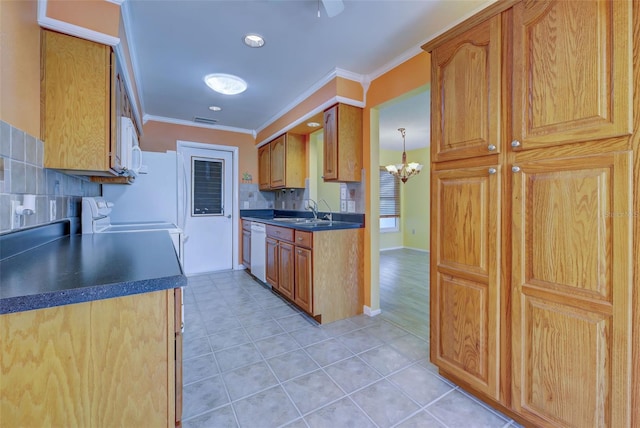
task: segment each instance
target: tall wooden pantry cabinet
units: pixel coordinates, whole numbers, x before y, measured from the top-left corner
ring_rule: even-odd
[[[640,427],[640,30],[640,3],[614,0],[563,1],[557,0],[529,1],[501,1],[422,47],[432,53],[432,148],[431,359],[446,376],[528,425],[552,427]]]

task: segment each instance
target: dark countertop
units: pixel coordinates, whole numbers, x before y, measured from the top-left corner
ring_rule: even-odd
[[[332,214],[334,221],[330,222],[314,223],[293,222],[286,220],[292,218],[303,218],[312,219],[312,213],[303,211],[267,210],[241,210],[240,214],[242,219],[252,221],[299,230],[315,232],[336,230],[364,228],[364,215],[360,214],[350,214],[334,213]],[[321,218],[328,213],[320,212],[318,217]]]
[[[186,286],[187,280],[182,271],[168,231],[153,231],[149,232],[67,235],[4,259],[0,263],[0,314],[11,313],[156,291]]]

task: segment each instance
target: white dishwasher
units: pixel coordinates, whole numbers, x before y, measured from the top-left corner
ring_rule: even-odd
[[[261,281],[266,283],[266,229],[265,224],[257,222],[251,222],[251,273]]]

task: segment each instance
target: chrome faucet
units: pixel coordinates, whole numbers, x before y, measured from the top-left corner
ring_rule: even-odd
[[[331,208],[325,199],[320,199],[320,202],[324,202],[327,207],[329,210],[330,211],[326,214],[325,214],[323,218],[327,220],[332,221],[332,212]]]
[[[319,219],[318,218],[318,206],[316,202],[312,199],[307,199],[306,209],[311,210],[313,214],[315,220]]]

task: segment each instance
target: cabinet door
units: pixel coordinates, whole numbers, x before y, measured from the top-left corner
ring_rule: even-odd
[[[500,339],[500,210],[500,167],[468,167],[434,171],[432,183],[431,295],[431,361],[439,367],[463,380],[476,389],[498,400],[499,395]]]
[[[270,165],[270,188],[277,188],[285,186],[286,168],[286,164],[285,160],[286,156],[286,136],[282,135],[270,143],[270,150],[271,154]]]
[[[270,146],[271,145],[267,144],[259,148],[258,152],[259,184],[259,190],[266,190],[270,189],[270,172],[271,168],[270,157]]]
[[[513,122],[513,136],[524,149],[599,139],[630,134],[632,125],[631,112],[631,11],[633,1],[590,0],[586,1],[566,1],[522,2],[514,7]]]
[[[538,426],[571,427],[630,427],[631,332],[632,258],[632,177],[630,155],[624,151],[613,154],[606,154],[515,163],[521,170],[513,174],[513,253],[512,279],[514,288],[512,302],[513,408]]]
[[[337,131],[338,121],[337,117],[338,109],[337,105],[330,108],[324,112],[324,120],[323,139],[324,143],[323,162],[323,180],[338,180],[338,135]]]
[[[279,264],[278,265],[278,289],[280,293],[292,300],[293,300],[294,286],[295,277],[294,276],[294,245],[280,241],[278,249]]]
[[[278,289],[279,283],[279,267],[278,241],[274,239],[267,236],[266,239],[266,251],[265,260],[266,264],[265,273],[267,283],[271,285],[274,289]]]
[[[309,314],[313,314],[312,301],[312,296],[313,278],[312,274],[313,270],[312,259],[312,251],[309,249],[299,247],[295,247],[295,280],[294,301],[298,306]]]
[[[441,161],[473,157],[496,153],[501,150],[501,83],[502,79],[501,16],[496,16],[438,47],[432,53],[432,69],[431,126],[432,156],[434,161]]]
[[[242,257],[243,265],[248,269],[250,269],[251,253],[251,231],[249,230],[243,229],[242,234]]]
[[[41,102],[41,137],[48,147],[44,154],[44,166],[48,168],[103,172],[110,171],[110,153],[114,142],[112,108],[115,101],[111,90],[115,83],[111,47],[59,33],[43,30],[41,47],[42,51]]]

